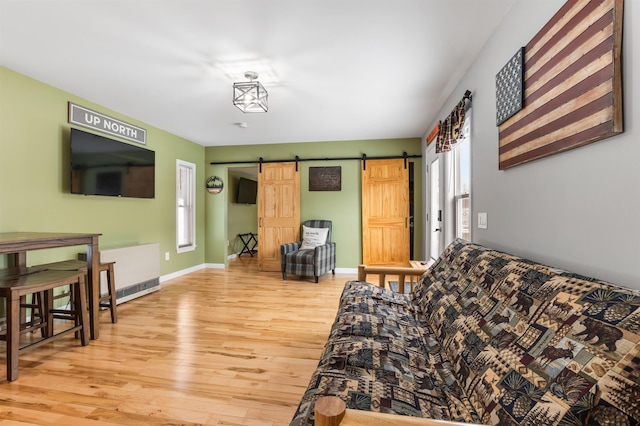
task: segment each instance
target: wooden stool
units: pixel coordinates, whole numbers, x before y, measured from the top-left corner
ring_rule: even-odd
[[[79,331],[82,345],[85,346],[89,344],[89,325],[86,302],[86,292],[83,273],[76,271],[60,271],[46,270],[38,272],[7,278],[0,278],[0,297],[6,298],[6,312],[7,324],[6,333],[0,336],[0,340],[6,341],[6,347],[7,381],[11,382],[18,378],[18,357],[19,351],[42,344],[71,332]],[[44,299],[44,310],[43,315],[45,319],[46,337],[38,341],[21,348],[19,336],[30,329],[21,330],[20,314],[21,310],[21,298],[26,295],[40,293]],[[76,293],[75,310],[74,326],[54,335],[53,318],[51,313],[53,289],[58,287],[72,285]]]
[[[20,332],[34,331],[40,329],[43,337],[46,337],[46,318],[43,293],[35,293],[29,296],[31,300],[27,301],[28,294],[20,297]],[[36,266],[34,267],[13,267],[0,269],[0,280],[14,278],[38,272],[46,269]],[[30,310],[28,317],[27,310]]]
[[[115,282],[114,267],[115,262],[105,262],[98,265],[98,273],[105,271],[107,278],[107,293],[99,298],[99,306],[110,310],[112,324],[117,322],[117,308]],[[69,260],[47,264],[42,266],[52,270],[74,270],[83,271],[86,275],[86,262],[81,260]],[[65,315],[64,312],[56,312],[57,318],[60,315]],[[73,299],[73,292],[69,296]],[[64,294],[60,296],[65,296],[68,294]],[[59,311],[63,310],[55,310]]]
[[[102,308],[106,308],[110,309],[111,319],[112,323],[117,323],[117,311],[116,292],[115,285],[114,266],[115,262],[107,262],[105,263],[101,263],[98,268],[99,272],[106,270],[108,294],[104,295],[99,298],[99,306]]]

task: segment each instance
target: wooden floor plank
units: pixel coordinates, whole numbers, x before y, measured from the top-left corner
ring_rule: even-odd
[[[197,425],[283,426],[288,424],[316,366],[334,318],[344,283],[356,275],[324,275],[316,285],[312,280],[290,276],[284,282],[279,273],[258,273],[256,258],[244,257],[231,262],[229,269],[204,269],[164,283],[161,290],[118,306],[118,324],[110,324],[108,311],[101,312],[101,328],[100,339],[83,348],[70,336],[20,354],[20,376],[17,382],[6,383],[5,350],[0,348],[0,425],[39,426],[78,425],[82,426],[131,425]]]

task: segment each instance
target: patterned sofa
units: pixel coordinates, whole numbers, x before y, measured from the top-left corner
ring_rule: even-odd
[[[348,408],[463,422],[505,425],[634,425],[640,421],[640,292],[564,271],[457,239],[421,278],[412,294],[404,295],[361,281],[348,281],[341,297],[337,315],[317,368],[291,422],[292,426],[314,424],[314,402],[323,395],[335,395],[344,400]]]

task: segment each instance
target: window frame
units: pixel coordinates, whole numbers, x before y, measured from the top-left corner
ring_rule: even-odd
[[[196,164],[178,159],[176,161],[176,249],[177,253],[181,253],[196,250]],[[186,244],[182,242],[183,232],[188,232]],[[181,173],[184,169],[189,170],[185,176]],[[186,201],[182,204],[182,198],[184,192]],[[187,180],[183,183],[186,187],[181,186],[183,177]]]
[[[471,206],[471,186],[472,182],[471,175],[471,115],[469,110],[466,115],[462,130],[462,136],[456,144],[452,147],[454,176],[454,195],[453,199],[454,217],[454,234],[456,238],[460,238],[472,241],[473,230],[471,218],[472,211]],[[468,187],[463,192],[461,175],[462,159],[461,149],[464,147],[468,150],[468,170],[466,170],[468,177]],[[463,227],[464,217],[464,210],[461,206],[466,200],[468,204],[467,209],[468,217],[466,222],[467,226]],[[464,237],[464,234],[468,234],[468,238]]]

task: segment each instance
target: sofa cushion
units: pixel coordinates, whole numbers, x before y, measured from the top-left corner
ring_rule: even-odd
[[[437,336],[444,358],[450,360],[455,375],[476,412],[480,413],[483,424],[635,424],[640,418],[640,366],[639,332],[640,318],[640,292],[626,289],[462,241],[456,241],[421,279],[412,301],[421,307],[426,323],[435,328],[439,325]]]
[[[431,328],[419,322],[414,305],[408,296],[392,292],[367,283],[354,281],[347,283],[341,297],[340,306],[319,363],[290,425],[313,425],[313,409],[315,401],[322,395],[337,395],[347,402],[347,408],[443,419],[448,419],[472,422],[479,419],[470,409],[465,398],[459,399],[461,391],[452,375],[443,373],[448,365],[439,354],[439,346]],[[430,350],[434,350],[434,357],[428,356]]]
[[[568,272],[457,239],[421,278],[412,296],[399,294],[362,282],[348,282],[343,292],[337,315],[317,369],[295,415],[292,425],[313,424],[313,403],[321,395],[337,395],[351,408],[467,422],[504,425],[634,425],[640,423],[640,290],[632,290]]]

